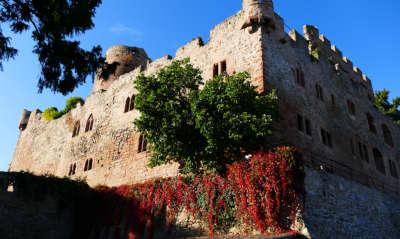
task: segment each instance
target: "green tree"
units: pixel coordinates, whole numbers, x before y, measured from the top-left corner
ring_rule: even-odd
[[[266,145],[267,139],[271,132],[271,124],[276,115],[277,99],[275,92],[266,95],[257,93],[255,89],[248,81],[249,77],[248,73],[241,73],[231,76],[219,76],[206,82],[203,88],[199,87],[204,83],[200,71],[189,64],[188,60],[175,61],[169,66],[162,69],[155,75],[148,76],[140,75],[135,82],[138,93],[136,97],[136,107],[141,113],[141,117],[134,122],[136,126],[149,142],[152,155],[149,166],[156,166],[171,162],[178,162],[183,173],[195,173],[205,170],[224,170],[225,164],[242,159],[246,155]]]
[[[11,38],[4,35],[2,31],[1,26],[8,25],[13,33],[18,34],[30,30],[35,44],[33,51],[38,57],[41,67],[41,74],[38,83],[39,92],[46,88],[50,89],[54,92],[59,92],[65,95],[71,92],[78,86],[86,81],[87,76],[95,73],[103,60],[101,56],[101,48],[98,46],[93,47],[90,51],[85,50],[80,47],[80,42],[72,39],[90,29],[94,26],[92,19],[94,16],[96,8],[101,4],[102,0],[4,0],[0,0],[0,68],[2,69],[2,62],[14,58],[19,51],[11,46]]]
[[[389,100],[390,91],[386,89],[385,89],[381,91],[377,91],[375,94],[375,98],[374,103],[375,107],[379,109],[382,113],[392,118],[396,124],[400,126],[400,113],[399,109],[400,105],[400,97],[398,97],[394,98],[391,103]]]

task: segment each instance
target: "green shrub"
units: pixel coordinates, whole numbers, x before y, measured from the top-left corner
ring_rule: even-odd
[[[64,113],[67,113],[73,109],[76,108],[76,107],[78,103],[82,105],[84,104],[84,100],[80,97],[70,97],[66,102],[65,108],[64,109]]]
[[[46,121],[50,121],[61,117],[63,114],[63,113],[58,111],[58,109],[54,107],[49,107],[51,108],[48,108],[44,111],[42,115],[43,117]]]
[[[43,118],[47,121],[49,121],[60,118],[61,117],[65,114],[66,114],[76,107],[78,103],[83,104],[84,104],[84,100],[80,97],[70,97],[66,102],[65,108],[62,111],[58,111],[58,109],[54,107],[50,107],[46,109],[43,113]]]

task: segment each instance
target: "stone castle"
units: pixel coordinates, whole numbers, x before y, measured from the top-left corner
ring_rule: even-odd
[[[140,74],[153,74],[176,59],[190,58],[191,64],[202,70],[204,80],[219,74],[247,71],[251,76],[252,83],[260,92],[277,89],[279,99],[280,121],[276,123],[273,138],[277,145],[293,145],[301,151],[306,165],[306,198],[305,213],[312,232],[319,233],[335,233],[336,238],[352,238],[358,235],[381,235],[384,231],[389,238],[399,238],[400,206],[396,199],[400,194],[399,168],[400,164],[400,128],[373,106],[373,91],[370,79],[358,68],[314,26],[304,25],[304,36],[294,30],[286,32],[283,19],[275,12],[272,1],[264,0],[243,0],[243,7],[238,13],[219,24],[211,30],[209,42],[205,43],[199,38],[195,39],[177,50],[175,57],[168,56],[152,61],[144,50],[137,47],[115,46],[107,51],[106,60],[110,65],[110,74],[97,74],[92,93],[88,96],[84,105],[80,105],[59,119],[47,122],[43,119],[40,110],[24,111],[19,126],[21,132],[9,171],[28,171],[37,174],[51,174],[62,177],[85,178],[90,185],[103,185],[114,186],[139,182],[158,177],[177,176],[179,169],[176,163],[151,169],[147,167],[148,155],[146,141],[135,129],[133,121],[140,114],[135,110],[134,101],[135,97],[134,80]],[[332,223],[336,226],[322,228],[315,225]],[[349,219],[347,215],[353,215],[353,220]]]

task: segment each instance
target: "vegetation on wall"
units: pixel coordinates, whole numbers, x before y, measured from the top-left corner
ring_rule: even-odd
[[[311,60],[314,61],[319,61],[320,57],[320,51],[316,45],[315,47],[311,41],[310,41],[308,46],[310,55],[311,56]]]
[[[395,97],[392,101],[391,103],[389,99],[390,91],[385,89],[381,91],[377,91],[375,94],[374,104],[376,108],[384,114],[392,118],[397,125],[400,126],[400,109],[399,111],[400,103],[400,97]]]
[[[149,142],[152,153],[149,166],[156,166],[171,162],[179,162],[183,173],[196,173],[204,171],[223,171],[226,164],[242,159],[248,154],[263,147],[266,143],[271,132],[271,124],[277,113],[277,99],[275,91],[268,94],[259,94],[249,82],[249,75],[245,73],[240,73],[230,76],[226,75],[218,76],[206,82],[201,90],[200,86],[204,83],[200,71],[189,64],[188,60],[175,61],[169,66],[161,70],[155,75],[148,76],[140,75],[135,82],[138,93],[136,99],[135,106],[141,113],[141,117],[134,122],[136,126]]]
[[[212,237],[216,233],[226,234],[231,228],[235,227],[244,234],[252,233],[256,230],[260,233],[277,233],[288,232],[295,221],[296,213],[301,210],[300,195],[302,194],[303,174],[301,161],[295,158],[295,151],[288,147],[280,147],[270,151],[258,151],[249,160],[236,162],[227,166],[227,171],[224,175],[214,174],[199,175],[192,177],[184,177],[157,179],[144,183],[110,188],[102,186],[92,189],[83,182],[57,178],[50,176],[40,177],[25,173],[8,173],[0,174],[0,192],[6,192],[8,185],[13,185],[14,193],[28,201],[43,201],[47,203],[50,196],[58,201],[59,211],[66,209],[72,211],[74,229],[73,238],[87,238],[91,237],[99,238],[102,230],[112,228],[121,230],[118,238],[152,238],[157,232],[161,230],[168,235],[170,229],[177,225],[178,216],[183,214],[195,222],[200,223],[202,229]],[[167,236],[161,238],[172,238]]]
[[[65,107],[62,111],[60,111],[55,107],[50,107],[46,109],[45,110],[42,115],[43,118],[47,121],[49,121],[60,118],[61,117],[69,112],[73,109],[77,107],[78,104],[84,105],[84,100],[80,97],[69,97],[71,98],[67,99]]]
[[[269,152],[258,152],[248,161],[241,161],[228,165],[226,174],[222,176],[215,174],[200,175],[192,178],[179,178],[160,179],[145,183],[131,186],[123,186],[116,188],[101,187],[96,189],[108,196],[96,201],[103,205],[102,210],[105,214],[93,216],[92,219],[98,219],[100,224],[106,222],[109,227],[116,227],[129,228],[129,234],[134,238],[152,238],[151,235],[160,227],[160,223],[167,227],[171,227],[176,221],[179,213],[184,212],[194,219],[204,222],[210,236],[217,232],[226,233],[233,227],[241,227],[248,232],[256,230],[262,233],[280,233],[289,231],[296,218],[296,214],[300,209],[299,196],[301,192],[302,176],[301,166],[294,156],[294,151],[287,147],[281,147]],[[108,195],[117,195],[128,200],[122,200],[118,197],[112,197]],[[117,198],[118,202],[112,201]]]

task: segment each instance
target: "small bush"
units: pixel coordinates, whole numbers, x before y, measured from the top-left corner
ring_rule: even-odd
[[[65,108],[64,109],[64,113],[67,113],[73,109],[76,108],[76,107],[78,103],[82,105],[84,104],[84,100],[80,97],[70,97],[66,102]]]
[[[58,109],[54,107],[49,107],[51,108],[48,108],[44,111],[42,115],[45,120],[48,121],[49,121],[60,118],[63,114],[63,113],[58,111]]]
[[[58,109],[54,107],[50,107],[46,109],[43,113],[43,118],[47,121],[49,121],[60,118],[61,117],[65,114],[66,114],[76,107],[78,103],[82,105],[84,104],[84,100],[80,97],[70,97],[66,102],[65,108],[61,111],[58,111]]]

